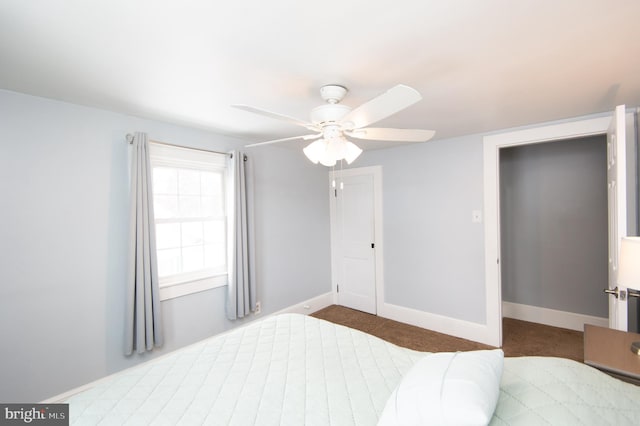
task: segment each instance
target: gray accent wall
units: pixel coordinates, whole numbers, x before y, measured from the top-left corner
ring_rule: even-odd
[[[226,286],[162,302],[166,339],[163,347],[148,354],[123,356],[124,300],[127,260],[129,147],[124,135],[136,131],[146,131],[151,139],[194,147],[224,151],[243,146],[243,141],[207,131],[164,123],[77,105],[0,90],[0,260],[0,402],[37,402],[212,335],[248,322],[226,320],[224,310]],[[262,304],[263,316],[331,291],[329,214],[326,168],[312,165],[299,151],[274,147],[249,151],[255,165],[256,243],[258,297]]]
[[[505,148],[500,150],[500,204],[502,295],[504,301],[600,317],[608,317],[608,301],[602,291],[607,285],[608,268],[606,134],[591,137]]]

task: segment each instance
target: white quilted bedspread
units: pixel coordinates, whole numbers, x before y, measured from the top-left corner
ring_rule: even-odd
[[[201,425],[375,425],[390,394],[413,364],[427,354],[402,348],[361,332],[302,315],[288,314],[269,318],[209,339],[120,373],[69,399],[71,423],[81,425]],[[640,425],[640,388],[614,379],[592,368],[573,361],[556,358],[505,358],[500,397],[491,425]]]
[[[522,357],[520,358],[505,358],[499,399],[491,425],[592,425],[597,426],[612,425],[640,425],[640,387],[613,378],[591,367],[568,359],[545,357]]]
[[[388,397],[406,371],[424,354],[399,347],[355,330],[310,317],[292,314],[273,317],[204,341],[122,373],[108,381],[69,399],[71,424],[130,425],[148,424],[169,425],[179,424],[190,425],[210,424],[216,425],[375,425]]]

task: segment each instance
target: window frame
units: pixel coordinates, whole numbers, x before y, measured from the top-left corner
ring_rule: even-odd
[[[154,141],[149,141],[149,151],[152,185],[152,190],[154,185],[153,176],[155,167],[163,167],[177,169],[189,169],[219,173],[222,178],[222,200],[224,204],[222,217],[216,216],[217,220],[223,219],[225,232],[225,267],[223,272],[220,268],[206,268],[195,271],[184,272],[159,278],[159,289],[161,301],[228,285],[228,261],[229,239],[228,233],[229,215],[228,196],[229,186],[228,182],[229,174],[228,155],[199,149],[182,147]],[[183,222],[164,218],[158,219],[154,217],[154,226],[164,223],[170,223]],[[154,213],[156,208],[154,201]],[[156,254],[158,250],[156,246]]]

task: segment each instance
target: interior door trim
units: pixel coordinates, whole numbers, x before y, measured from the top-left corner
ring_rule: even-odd
[[[502,310],[500,252],[500,223],[499,208],[500,204],[499,191],[499,150],[507,147],[562,140],[593,135],[606,134],[611,122],[611,115],[601,117],[562,123],[486,136],[483,138],[484,172],[485,257],[486,323],[491,344],[498,347],[502,346]]]

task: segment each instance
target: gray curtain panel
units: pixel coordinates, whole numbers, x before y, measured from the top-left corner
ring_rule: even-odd
[[[125,354],[130,355],[135,351],[141,354],[163,344],[163,338],[159,292],[159,282],[157,268],[154,215],[153,208],[152,178],[147,137],[145,133],[136,132],[133,141],[131,172],[129,262],[127,292],[125,346]]]
[[[228,319],[233,320],[247,316],[255,310],[257,297],[256,290],[254,245],[253,241],[254,235],[253,212],[253,178],[251,161],[245,154],[236,151],[231,154],[229,173],[231,177],[231,191],[230,198],[232,213],[229,218],[229,270],[228,274],[229,278],[226,310]]]

